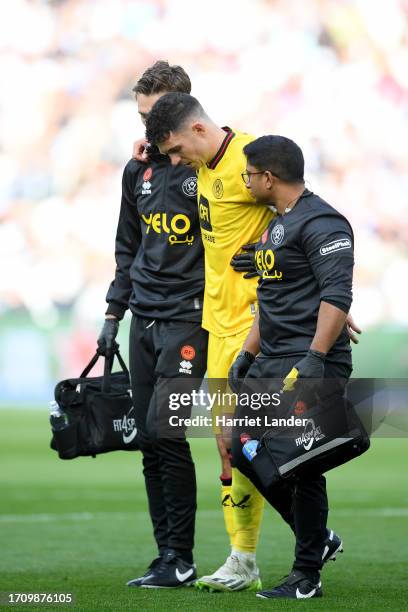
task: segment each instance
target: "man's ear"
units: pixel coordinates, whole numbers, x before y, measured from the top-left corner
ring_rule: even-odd
[[[198,121],[194,121],[191,126],[192,131],[197,135],[204,135],[206,131],[206,127],[203,122]]]
[[[272,173],[269,171],[265,171],[266,183],[266,187],[267,189],[271,189],[273,185],[274,181],[274,179]]]

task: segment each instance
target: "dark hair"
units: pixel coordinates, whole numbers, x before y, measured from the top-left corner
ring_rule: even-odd
[[[164,95],[156,102],[146,118],[146,139],[152,145],[156,145],[166,140],[171,132],[179,131],[183,126],[186,120],[194,116],[201,117],[205,115],[204,111],[197,99],[188,94],[182,93],[169,93]]]
[[[132,90],[136,95],[139,94],[149,95],[162,92],[177,92],[190,93],[191,89],[191,82],[189,76],[181,66],[177,65],[169,65],[168,61],[160,60],[147,69],[136,83]]]
[[[272,135],[267,135],[258,138],[245,146],[243,151],[246,156],[249,163],[260,170],[267,170],[285,182],[292,183],[304,182],[304,159],[302,151],[296,143],[288,138],[282,136]]]

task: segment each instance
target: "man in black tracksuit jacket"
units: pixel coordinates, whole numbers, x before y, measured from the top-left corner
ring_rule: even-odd
[[[329,405],[341,403],[346,382],[352,371],[350,340],[345,325],[352,298],[353,254],[353,232],[347,219],[322,199],[305,188],[303,176],[304,164],[302,152],[292,140],[278,136],[264,136],[243,148],[247,158],[247,172],[242,176],[258,202],[275,206],[277,215],[256,245],[255,265],[260,278],[258,288],[259,313],[241,352],[230,371],[230,380],[233,387],[245,376],[244,384],[251,388],[257,378],[265,386],[266,380],[279,391],[284,386],[299,385],[314,386],[312,380],[326,379],[322,390]],[[296,539],[295,560],[290,574],[284,582],[271,590],[262,591],[258,596],[266,598],[308,598],[321,596],[320,572],[326,555],[328,503],[324,476],[317,473],[299,477],[293,487],[293,516]],[[277,500],[286,498],[286,486],[278,485],[266,490],[259,481],[250,462],[243,454],[238,430],[233,441],[233,462],[257,487],[276,508]],[[236,417],[243,417],[249,410],[240,406]],[[282,402],[290,401],[290,394],[283,393]]]
[[[128,586],[163,587],[185,586],[197,578],[192,553],[194,538],[196,503],[196,477],[189,445],[185,437],[170,436],[158,426],[158,390],[165,379],[184,378],[183,390],[202,379],[206,370],[207,348],[207,332],[201,328],[204,282],[203,250],[197,205],[197,181],[195,171],[185,166],[173,167],[167,157],[152,148],[147,165],[132,159],[127,164],[123,172],[121,206],[116,238],[115,254],[117,266],[114,280],[107,293],[108,306],[105,324],[98,341],[102,351],[112,350],[119,323],[129,307],[132,313],[129,355],[132,392],[137,430],[137,439],[143,455],[143,469],[151,518],[159,555],[151,564],[144,575],[129,582]],[[156,99],[168,91],[188,89],[190,80],[180,66],[169,66],[167,62],[158,62],[146,71],[134,88],[142,121]]]

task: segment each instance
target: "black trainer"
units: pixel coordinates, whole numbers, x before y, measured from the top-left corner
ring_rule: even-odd
[[[194,583],[197,579],[196,566],[187,562],[178,555],[174,550],[171,549],[166,552],[161,561],[153,570],[150,575],[144,579],[140,586],[144,588],[175,588],[184,586],[188,586]]]
[[[152,561],[148,567],[144,575],[137,578],[131,580],[127,582],[127,586],[132,587],[140,587],[145,579],[151,575],[152,575],[153,570],[158,567],[158,566],[161,562],[163,558],[162,556],[159,556]]]
[[[343,553],[343,543],[339,536],[332,530],[327,529],[327,536],[323,553],[322,558],[323,564],[330,560],[335,561],[337,553]]]
[[[284,582],[270,590],[264,590],[257,593],[256,596],[264,599],[271,598],[281,598],[304,599],[318,597],[322,596],[321,582],[314,583],[301,572],[297,570],[293,570],[289,575]]]

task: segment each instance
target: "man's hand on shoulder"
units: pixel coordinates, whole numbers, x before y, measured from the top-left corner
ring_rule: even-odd
[[[138,161],[146,164],[149,160],[149,143],[144,138],[138,140],[134,142],[133,147],[133,152],[132,157]]]

